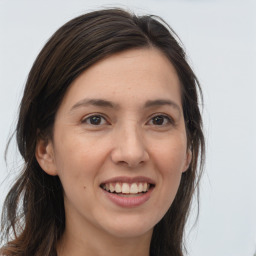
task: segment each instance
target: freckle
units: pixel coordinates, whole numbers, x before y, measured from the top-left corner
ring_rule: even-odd
[[[86,186],[82,187],[85,189],[86,189]]]

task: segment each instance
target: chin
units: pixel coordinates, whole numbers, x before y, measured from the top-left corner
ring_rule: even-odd
[[[150,221],[145,222],[145,219],[141,219],[134,220],[129,215],[126,219],[126,220],[122,218],[118,220],[117,220],[112,224],[110,229],[108,227],[107,232],[116,237],[123,238],[130,238],[139,237],[147,234],[151,235],[153,231],[153,229],[156,223],[155,222],[148,222]]]

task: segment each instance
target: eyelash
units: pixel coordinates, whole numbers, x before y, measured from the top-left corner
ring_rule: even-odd
[[[81,121],[81,123],[90,125],[95,126],[99,126],[107,124],[109,125],[110,124],[105,117],[101,114],[95,114],[88,116]],[[174,124],[174,121],[170,116],[162,114],[158,114],[153,116],[152,116],[148,122],[145,124],[151,124],[149,123],[153,121],[153,119],[160,118],[160,120],[164,122],[164,124],[152,124],[150,125],[159,126],[166,126],[172,124]],[[97,124],[92,124],[93,117],[95,120],[93,121],[101,121]],[[105,121],[104,124],[102,124],[100,123],[104,120]],[[101,120],[96,120],[96,118],[100,119]],[[90,123],[87,122],[90,121]]]
[[[153,116],[152,116],[149,121],[148,123],[152,121],[153,121],[154,118],[159,118],[160,116],[161,120],[162,118],[164,122],[168,122],[167,123],[156,125],[158,124],[153,124],[151,125],[160,126],[164,126],[172,124],[174,124],[174,121],[170,116],[162,114],[158,114]]]
[[[97,124],[87,123],[87,121],[92,121],[92,118],[100,118],[100,123],[103,119],[107,125],[107,123],[108,123],[105,117],[101,114],[95,114],[88,116],[81,121],[83,124],[86,124],[94,126],[99,126],[104,124]]]

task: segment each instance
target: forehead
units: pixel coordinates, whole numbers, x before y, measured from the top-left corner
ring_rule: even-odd
[[[134,49],[115,54],[98,62],[86,70],[72,83],[65,96],[62,105],[69,106],[69,107],[84,98],[98,98],[110,100],[117,104],[122,105],[129,102],[133,105],[144,104],[145,101],[157,99],[156,98],[175,100],[178,105],[181,105],[180,84],[175,68],[167,58],[160,50],[153,48],[144,48],[142,49]]]

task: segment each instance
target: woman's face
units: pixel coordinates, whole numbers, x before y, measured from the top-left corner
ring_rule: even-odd
[[[180,181],[182,172],[186,171],[190,162],[190,154],[187,150],[187,142],[181,100],[180,84],[175,69],[165,56],[159,50],[151,49],[134,49],[113,55],[97,63],[81,74],[72,84],[67,92],[57,113],[53,133],[53,140],[48,143],[43,154],[37,153],[37,159],[45,171],[52,175],[58,175],[63,186],[66,218],[66,232],[82,233],[99,232],[118,237],[132,237],[151,233],[153,228],[162,218],[174,200]]]

